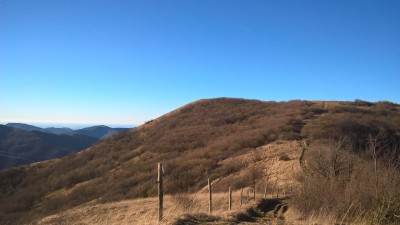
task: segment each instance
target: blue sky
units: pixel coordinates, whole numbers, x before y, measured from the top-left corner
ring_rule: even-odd
[[[319,100],[348,100],[361,99],[369,101],[385,100],[400,103],[400,1],[395,0],[291,1],[200,0],[196,1],[138,0],[133,1],[109,0],[0,0],[0,122],[115,124],[138,125],[188,103],[202,98],[231,97],[283,101],[294,99]]]

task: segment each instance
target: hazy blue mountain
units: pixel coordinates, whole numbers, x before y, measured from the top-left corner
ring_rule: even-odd
[[[30,131],[37,131],[46,132],[45,129],[35,126],[27,124],[21,123],[7,123],[6,126],[16,128],[21,130]]]
[[[57,134],[69,134],[73,132],[74,132],[74,130],[70,128],[65,127],[61,128],[49,127],[51,128],[46,128],[45,127],[44,132],[48,133]]]
[[[70,154],[70,153],[80,151],[92,145],[99,140],[97,138],[79,134],[67,135],[64,134],[60,135],[52,134],[39,131],[28,131],[2,125],[0,125],[0,169],[3,169],[30,163],[61,157]]]
[[[85,135],[96,138],[101,139],[107,138],[117,133],[129,130],[131,128],[113,128],[106,126],[102,125],[89,127],[75,130],[66,127],[60,128],[51,127],[49,128],[42,128],[34,126],[28,124],[18,123],[7,123],[6,126],[15,128],[27,131],[38,131],[46,133],[54,134],[58,134],[74,135],[76,134]]]
[[[131,128],[111,128],[107,126],[101,125],[97,126],[94,126],[81,129],[77,130],[72,133],[76,134],[80,134],[98,138],[101,139],[103,139],[111,136],[120,132],[126,131],[130,129]]]

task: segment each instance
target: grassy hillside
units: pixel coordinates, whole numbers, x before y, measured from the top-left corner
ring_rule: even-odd
[[[121,200],[156,196],[156,166],[159,161],[165,164],[165,188],[167,193],[172,194],[180,192],[197,192],[205,186],[209,176],[213,180],[223,178],[223,184],[234,184],[236,189],[248,186],[255,180],[261,180],[266,173],[256,173],[256,168],[250,173],[240,172],[251,167],[243,164],[241,160],[232,160],[249,153],[267,144],[282,141],[295,141],[305,137],[312,142],[325,139],[339,139],[344,136],[348,136],[354,152],[362,153],[366,148],[368,135],[383,133],[393,146],[400,141],[400,112],[399,105],[384,102],[378,103],[369,103],[360,101],[350,102],[312,102],[308,101],[266,102],[251,100],[221,98],[217,99],[201,100],[187,105],[132,130],[100,142],[84,151],[59,159],[0,172],[0,223],[11,221],[17,223],[28,222],[40,217],[65,210],[94,200],[103,203]],[[256,154],[252,160],[256,163],[259,159]]]
[[[254,150],[235,156],[229,158],[220,162],[221,165],[227,165],[240,163],[241,169],[222,178],[213,180],[213,211],[212,216],[207,216],[208,210],[208,189],[204,187],[194,193],[183,192],[174,194],[167,193],[164,198],[165,208],[163,224],[189,224],[185,220],[193,217],[193,221],[199,220],[224,221],[240,221],[250,219],[243,216],[238,216],[250,207],[254,206],[264,195],[264,185],[266,180],[261,179],[258,181],[259,187],[256,194],[256,203],[252,198],[252,189],[246,184],[241,184],[247,186],[242,193],[243,197],[241,206],[240,201],[241,189],[234,186],[239,184],[238,179],[246,177],[253,172],[255,165],[264,174],[269,174],[269,183],[273,184],[277,181],[280,188],[280,198],[284,192],[288,192],[294,175],[300,171],[297,161],[300,152],[296,151],[298,145],[296,141],[283,141],[285,142],[268,144]],[[38,224],[56,224],[63,222],[66,224],[74,224],[78,223],[91,224],[157,224],[158,220],[157,215],[157,198],[153,197],[141,198],[103,203],[99,200],[95,200],[69,209],[60,213],[48,216],[38,220]],[[228,201],[228,196],[227,191],[229,186],[233,186],[232,203],[232,210],[227,211]],[[274,187],[272,184],[268,189],[268,197],[275,197]],[[283,153],[291,159],[289,160],[278,160]],[[168,171],[166,171],[165,177],[169,176]],[[206,214],[202,215],[198,219],[198,214]],[[194,214],[186,217],[187,214]]]

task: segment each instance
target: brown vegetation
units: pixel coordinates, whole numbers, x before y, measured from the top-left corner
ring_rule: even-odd
[[[311,215],[319,217],[329,215],[331,219],[337,223],[366,224],[398,224],[400,220],[400,157],[398,153],[398,149],[392,149],[390,144],[381,131],[376,137],[368,139],[368,148],[363,155],[356,155],[352,150],[351,142],[346,138],[342,138],[339,142],[321,143],[314,143],[306,156],[307,160],[307,165],[312,173],[303,175],[300,179],[300,186],[293,195],[292,204],[306,219]],[[379,155],[376,151],[380,151]]]
[[[290,140],[298,140],[302,136],[312,140],[330,139],[339,141],[341,136],[347,136],[354,147],[352,152],[362,155],[368,145],[368,134],[375,135],[381,131],[387,135],[390,147],[400,139],[400,119],[398,106],[390,103],[328,102],[291,101],[287,102],[265,102],[261,101],[224,98],[220,99],[202,100],[187,105],[137,128],[100,142],[85,151],[59,159],[0,172],[0,223],[7,224],[9,220],[15,223],[30,222],[37,218],[59,212],[92,201],[107,202],[155,196],[157,192],[155,183],[157,175],[156,166],[158,162],[162,162],[165,168],[164,191],[169,194],[197,192],[206,186],[207,178],[214,180],[220,179],[221,191],[229,185],[236,189],[256,183],[261,184],[279,185],[280,179],[268,179],[268,167],[257,166],[258,156],[252,158],[254,169],[248,169],[249,164],[243,164],[239,157],[252,152],[269,143]],[[278,154],[280,164],[291,163],[294,158],[289,153],[287,158],[282,152]],[[368,161],[370,156],[366,155],[362,159]],[[229,179],[235,179],[236,183],[231,183]],[[259,174],[260,167],[264,172]],[[338,176],[343,174],[340,169]]]
[[[45,217],[34,222],[41,225],[62,224],[102,224],[107,225],[120,224],[138,224],[149,225],[158,224],[157,211],[156,204],[157,206],[157,198],[142,198],[102,204],[98,204],[98,202],[91,202],[62,212],[58,214]],[[189,221],[193,222],[198,221],[204,222],[209,221],[232,220],[232,218],[249,208],[255,207],[256,203],[252,201],[245,201],[241,207],[239,203],[240,192],[233,192],[233,202],[231,211],[227,211],[227,195],[224,193],[217,193],[213,195],[214,199],[214,209],[212,215],[208,214],[208,197],[207,193],[200,193],[190,194],[168,195],[164,197],[165,203],[164,218],[160,224],[190,224]]]

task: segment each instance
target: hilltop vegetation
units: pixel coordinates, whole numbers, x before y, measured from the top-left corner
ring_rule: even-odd
[[[156,166],[158,162],[163,162],[166,170],[165,183],[166,192],[170,194],[181,192],[196,192],[205,186],[208,178],[215,179],[235,174],[244,169],[240,162],[221,163],[225,160],[253,151],[257,148],[273,142],[298,140],[304,138],[313,143],[323,140],[337,141],[345,136],[352,147],[349,152],[360,155],[367,150],[368,137],[384,134],[389,146],[395,146],[400,141],[400,114],[399,105],[385,102],[369,103],[360,101],[352,102],[313,102],[309,101],[265,102],[254,100],[232,99],[222,98],[220,99],[201,100],[187,105],[132,130],[102,141],[80,153],[73,154],[61,159],[0,172],[0,224],[12,220],[20,223],[28,222],[40,217],[65,210],[93,200],[107,202],[154,196],[156,192]],[[235,181],[237,189],[251,184],[253,177],[244,173],[235,177],[227,178],[226,183]],[[367,161],[368,156],[361,156]]]

